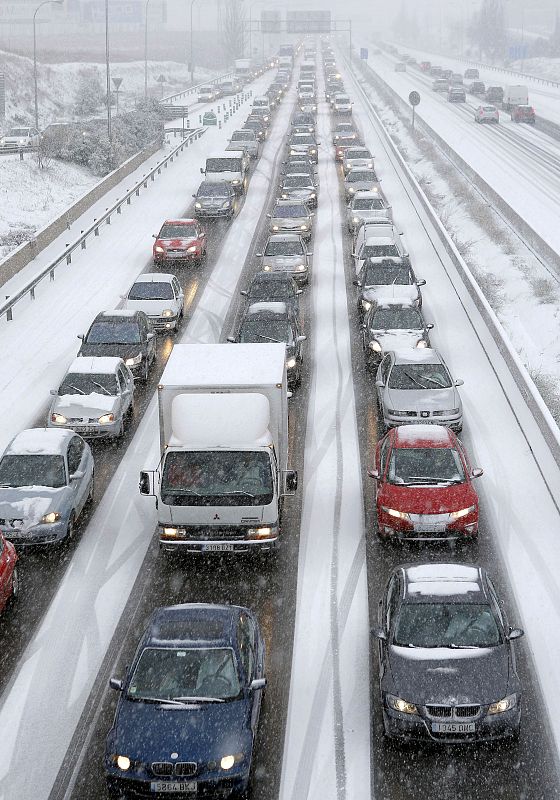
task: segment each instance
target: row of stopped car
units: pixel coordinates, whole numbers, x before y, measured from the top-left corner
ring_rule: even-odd
[[[463,424],[462,407],[458,389],[462,381],[453,379],[440,353],[430,346],[429,333],[432,327],[423,319],[421,288],[425,282],[416,277],[407,252],[384,254],[381,249],[364,252],[365,242],[383,247],[396,233],[382,230],[390,222],[350,217],[348,226],[354,236],[353,253],[357,270],[358,318],[363,321],[364,349],[368,365],[377,369],[375,383],[381,427],[389,429],[377,443],[374,466],[369,473],[375,482],[377,530],[382,541],[466,541],[477,535],[479,503],[473,483],[483,470],[472,466],[465,446],[458,436]],[[391,739],[461,745],[505,738],[516,740],[520,729],[522,688],[517,672],[513,643],[523,635],[523,630],[509,625],[505,608],[487,571],[480,566],[433,562],[401,565],[392,569],[378,602],[376,623],[372,630],[378,657],[380,700],[384,733]],[[382,235],[366,234],[367,228]]]

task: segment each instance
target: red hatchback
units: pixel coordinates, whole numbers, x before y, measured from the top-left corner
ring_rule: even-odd
[[[0,533],[0,612],[4,609],[9,600],[16,597],[19,589],[19,583],[17,567],[17,556],[15,548],[13,544],[7,540]]]
[[[409,425],[391,429],[377,445],[375,469],[368,474],[375,478],[378,533],[382,539],[394,539],[432,541],[473,538],[477,536],[479,506],[477,494],[471,480],[483,474],[481,469],[471,467],[464,446],[450,429],[437,425]]]
[[[202,265],[206,256],[206,233],[197,219],[172,219],[164,222],[158,234],[154,235],[155,241],[153,248],[153,259],[155,265],[166,264],[173,261],[194,262]]]

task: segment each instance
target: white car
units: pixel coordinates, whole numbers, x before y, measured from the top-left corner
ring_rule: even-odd
[[[5,150],[11,150],[15,151],[34,148],[38,145],[40,138],[39,131],[33,127],[15,127],[10,129],[6,135],[0,139],[0,149]]]
[[[373,220],[378,220],[382,223],[388,223],[392,221],[392,209],[378,192],[358,191],[352,197],[348,206],[347,215],[348,228],[351,233],[356,234],[359,227],[363,224]]]
[[[348,115],[352,114],[352,103],[350,99],[347,95],[339,94],[335,94],[332,103],[332,107],[334,114],[341,115]]]
[[[198,94],[198,102],[212,102],[219,97],[219,92],[215,87],[209,86],[204,86],[199,89]]]
[[[169,331],[176,331],[183,317],[184,309],[184,292],[176,276],[168,273],[142,273],[137,278],[128,292],[123,298],[123,309],[143,311],[147,316],[154,330]]]
[[[77,357],[70,366],[66,375],[57,390],[50,390],[53,397],[47,420],[47,426],[53,428],[71,429],[85,438],[115,438],[122,435],[133,411],[134,378],[130,370],[120,357]]]

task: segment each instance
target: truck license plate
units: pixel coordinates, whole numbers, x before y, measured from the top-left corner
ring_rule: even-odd
[[[197,790],[197,781],[181,782],[152,781],[150,787],[152,792],[163,793],[195,793]]]
[[[432,723],[431,728],[433,733],[474,733],[476,729],[475,723]]]
[[[234,548],[232,543],[211,543],[203,545],[203,552],[233,552]]]

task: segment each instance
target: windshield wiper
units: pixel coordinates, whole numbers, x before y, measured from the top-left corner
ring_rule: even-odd
[[[184,702],[200,703],[207,702],[220,703],[224,703],[226,699],[220,698],[200,696],[180,696],[173,698],[174,701],[183,703]]]
[[[85,395],[85,391],[82,390],[75,386],[71,384],[67,384],[68,387],[76,391],[78,394]]]
[[[448,484],[460,482],[455,479],[449,479],[437,478],[429,476],[409,476],[404,482],[409,485],[413,483],[423,483],[444,484]]]
[[[127,698],[134,701],[158,704],[169,704],[183,707],[187,704],[180,699],[182,698],[167,698],[145,697],[136,697],[133,695],[128,694]]]
[[[427,387],[421,383],[411,374],[407,371],[403,370],[404,375],[410,379],[410,380],[421,388],[425,389]]]
[[[254,494],[250,493],[246,491],[238,490],[234,490],[232,491],[227,491],[222,493],[225,495],[239,495],[249,497],[253,499],[257,496]]]
[[[283,343],[278,340],[264,335],[262,334],[254,334],[257,336],[262,339],[275,343]]]
[[[421,375],[420,377],[426,381],[428,381],[434,383],[441,388],[447,388],[443,382],[437,378],[426,375]]]
[[[109,390],[101,384],[95,381],[92,381],[92,384],[97,387],[99,388],[108,395],[111,396],[111,394]]]

